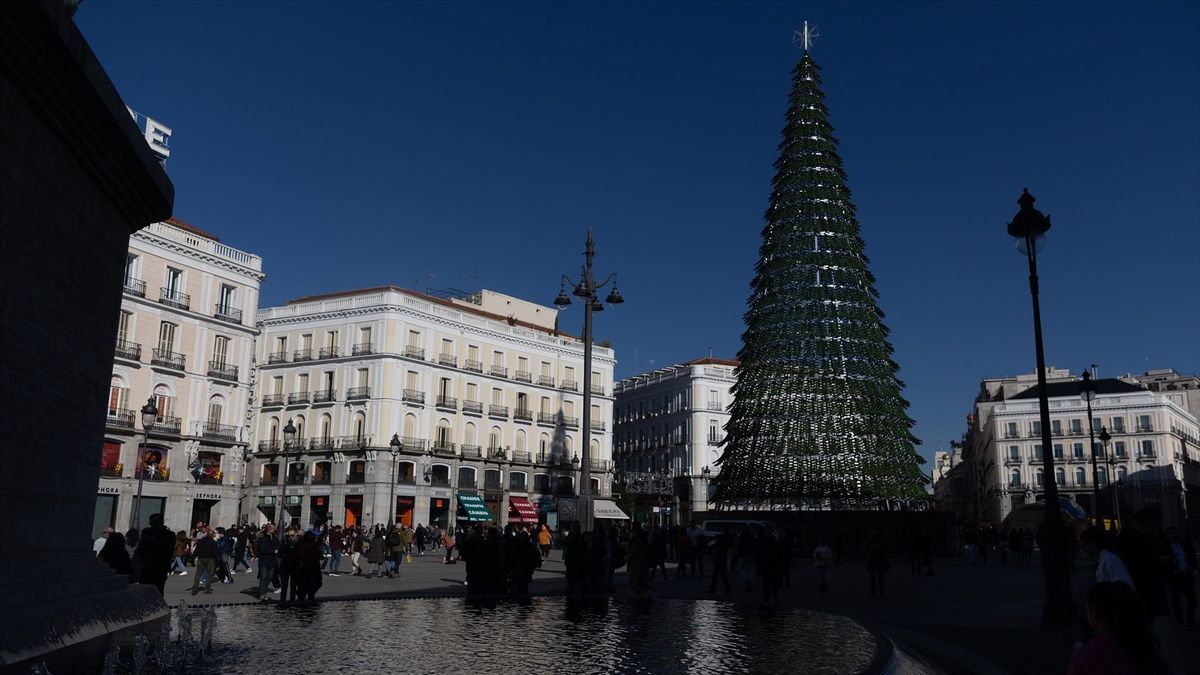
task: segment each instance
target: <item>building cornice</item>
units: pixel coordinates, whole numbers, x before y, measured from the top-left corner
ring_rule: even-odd
[[[144,230],[140,230],[132,234],[131,239],[138,239],[146,243],[216,267],[224,269],[254,280],[260,284],[266,277],[265,273],[220,257],[200,251],[191,246],[156,235]]]

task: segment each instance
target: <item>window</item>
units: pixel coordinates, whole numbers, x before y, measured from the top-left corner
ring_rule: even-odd
[[[1035,483],[1036,487],[1041,488],[1044,486],[1044,470],[1041,468],[1037,468],[1035,475]]]
[[[321,417],[319,430],[321,439],[326,441],[331,438],[332,424],[332,420],[330,414],[323,414]]]
[[[1073,443],[1072,448],[1073,458],[1078,459],[1084,458],[1084,447],[1082,443]]]
[[[279,419],[275,417],[272,417],[269,422],[268,429],[268,439],[273,444],[277,443],[279,439]]]
[[[564,403],[564,412],[565,416],[570,417],[575,417],[574,402],[571,400],[565,400]]]
[[[516,399],[516,406],[517,410],[522,411],[529,411],[528,398],[527,393],[523,392],[518,392]]]
[[[1010,486],[1015,487],[1019,487],[1021,484],[1021,480],[1020,473],[1018,469],[1013,469],[1010,474]]]
[[[1033,421],[1030,426],[1031,430],[1031,435],[1040,436],[1042,431],[1040,421]]]
[[[451,339],[443,338],[441,341],[441,354],[448,356],[455,356],[455,349],[453,341]]]
[[[1096,480],[1098,485],[1102,487],[1107,486],[1109,481],[1108,478],[1108,472],[1107,468],[1103,467],[1098,467],[1097,472],[1097,476]]]
[[[1138,418],[1138,431],[1152,431],[1151,418],[1149,415],[1139,415]]]
[[[272,379],[272,386],[271,393],[275,395],[281,396],[284,392],[283,377],[281,376],[274,376]]]
[[[540,374],[545,377],[549,377],[552,375],[551,364],[550,362],[542,361],[540,364]]]
[[[121,311],[119,317],[117,339],[122,342],[129,341],[132,335],[132,313],[127,311]]]
[[[1124,458],[1126,455],[1126,443],[1123,441],[1117,441],[1114,446],[1115,448],[1114,453],[1116,457]]]
[[[479,362],[479,347],[475,345],[468,345],[468,359],[472,361]]]
[[[296,438],[298,442],[302,442],[305,437],[304,432],[305,419],[303,415],[297,415],[294,419],[294,426],[296,430]]]
[[[176,325],[164,321],[160,326],[158,348],[165,352],[174,352],[174,345],[176,333]]]
[[[546,414],[550,414],[550,399],[547,397],[541,397],[541,405],[540,412]]]
[[[419,331],[413,330],[408,330],[407,346],[412,347],[419,348],[421,341],[421,335]]]
[[[1082,467],[1076,467],[1074,473],[1074,480],[1076,485],[1083,486],[1087,484],[1086,475],[1086,470]]]
[[[275,353],[282,355],[286,358],[288,340],[288,336],[280,336],[275,339]]]
[[[472,423],[468,422],[464,428],[463,442],[468,445],[476,445],[476,426]]]
[[[1093,418],[1091,426],[1092,426],[1092,432],[1099,433],[1102,427],[1100,418]]]
[[[173,398],[170,394],[169,389],[164,385],[157,385],[154,390],[152,397],[158,413],[156,417],[157,422],[164,422],[165,418],[173,416]]]
[[[438,392],[439,396],[443,398],[448,398],[452,396],[452,388],[450,378],[440,378]]]
[[[306,373],[297,374],[296,387],[296,391],[299,393],[304,394],[309,391],[309,375]]]
[[[175,268],[167,267],[165,281],[165,285],[168,295],[173,296],[182,290],[182,281],[183,271]]]
[[[1009,448],[1009,460],[1019,460],[1020,458],[1019,447],[1015,445],[1011,445]]]
[[[221,284],[219,291],[217,311],[220,313],[227,313],[231,310],[236,308],[235,287],[225,284]]]
[[[1018,436],[1017,427],[1017,422],[1009,422],[1006,426],[1006,438],[1014,438]]]
[[[356,377],[357,387],[361,388],[365,388],[369,386],[369,370],[365,368],[361,368],[356,370]]]
[[[1153,440],[1143,440],[1140,445],[1142,457],[1153,457],[1155,456]]]
[[[359,343],[363,345],[370,345],[372,341],[372,327],[368,326],[359,328]]]
[[[336,349],[338,342],[338,331],[327,331],[326,336],[326,348],[332,351],[332,350]]]
[[[132,281],[138,281],[138,266],[139,256],[129,253],[126,261],[124,282],[126,286],[130,285]]]
[[[564,366],[564,381],[570,382],[574,383],[575,379],[574,367],[570,366]]]
[[[500,450],[502,446],[500,441],[501,435],[500,429],[494,426],[489,434],[488,449],[493,452]]]
[[[477,387],[476,383],[467,383],[466,388],[466,400],[474,402],[479,402]]]
[[[223,421],[223,414],[224,402],[222,398],[218,397],[214,397],[209,401],[208,409],[207,422],[212,425],[220,425]]]
[[[415,391],[419,390],[419,377],[417,372],[413,371],[407,371],[406,378],[406,388]]]
[[[1124,466],[1118,466],[1116,470],[1116,479],[1121,482],[1127,478],[1127,468]]]
[[[366,437],[366,418],[364,413],[360,412],[355,414],[354,427],[354,435],[357,442],[363,442]]]
[[[1054,444],[1053,447],[1054,458],[1057,460],[1062,460],[1064,457],[1064,449],[1062,444]]]
[[[708,433],[708,439],[710,443],[718,442],[720,438],[719,433],[719,426],[717,420],[709,420]]]
[[[1058,485],[1065,485],[1066,479],[1065,469],[1061,467],[1057,467],[1055,470],[1055,480]]]
[[[301,337],[301,351],[311,351],[312,345],[312,334],[303,334]]]
[[[497,351],[493,351],[492,360],[492,365],[498,367],[503,367],[504,361],[504,356],[503,352]]]
[[[522,429],[518,429],[515,438],[515,451],[519,453],[525,452],[526,448],[526,432]]]
[[[1052,435],[1062,435],[1062,427],[1061,420],[1053,420],[1051,424],[1052,424]]]
[[[1071,433],[1074,435],[1078,435],[1082,433],[1082,421],[1079,419],[1071,419]]]
[[[446,421],[442,420],[439,424],[436,431],[436,443],[437,447],[444,448],[450,447],[451,441],[451,436],[450,429]]]
[[[108,405],[108,415],[116,415],[119,410],[126,409],[128,390],[124,385],[123,380],[115,375],[111,379],[109,400]]]
[[[225,366],[227,361],[228,347],[230,343],[230,338],[223,336],[215,336],[214,340],[213,359],[214,363],[221,367]]]
[[[503,390],[499,388],[493,388],[492,391],[491,404],[499,406],[503,405],[504,398],[503,395]]]
[[[510,472],[509,477],[509,488],[511,491],[524,492],[527,490],[527,474],[523,472]]]
[[[1124,418],[1120,417],[1115,417],[1111,419],[1112,428],[1113,432],[1118,433],[1124,433]]]
[[[518,363],[517,370],[525,372],[529,372],[529,362],[527,357],[518,357]]]

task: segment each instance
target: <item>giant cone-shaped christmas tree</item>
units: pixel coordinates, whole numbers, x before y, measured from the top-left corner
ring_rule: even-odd
[[[871,509],[925,496],[925,479],[912,427],[883,320],[850,195],[820,87],[819,67],[806,52],[794,70],[792,91],[748,309],[739,366],[714,495],[718,508],[782,509]]]

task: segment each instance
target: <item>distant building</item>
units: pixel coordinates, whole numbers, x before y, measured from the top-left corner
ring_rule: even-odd
[[[127,530],[134,505],[139,475],[144,474],[140,517],[143,527],[152,513],[163,513],[166,525],[173,530],[187,529],[199,521],[230,525],[238,520],[244,450],[249,442],[248,408],[255,368],[256,311],[263,275],[261,257],[222,244],[216,236],[173,217],[133,233],[130,238],[107,414],[107,426],[100,453],[101,475],[93,530],[100,531],[106,526]],[[140,410],[149,400],[157,412],[145,448]]]
[[[698,359],[626,378],[615,385],[614,462],[627,490],[632,491],[636,499],[635,518],[656,522],[686,523],[708,511],[708,490],[711,477],[717,473],[716,461],[728,416],[727,408],[732,400],[731,388],[736,381],[733,374],[738,361],[711,357]]]

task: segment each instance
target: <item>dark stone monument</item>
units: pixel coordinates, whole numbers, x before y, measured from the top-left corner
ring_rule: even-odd
[[[174,189],[144,140],[110,80],[71,19],[75,3],[62,0],[13,0],[0,4],[0,235],[4,252],[0,275],[0,351],[3,361],[0,396],[5,422],[0,454],[0,669],[18,662],[60,662],[74,652],[106,648],[116,634],[162,618],[168,610],[154,587],[129,584],[93,557],[90,537],[99,473],[99,448],[104,431],[106,398],[113,356],[129,233],[170,216]]]

